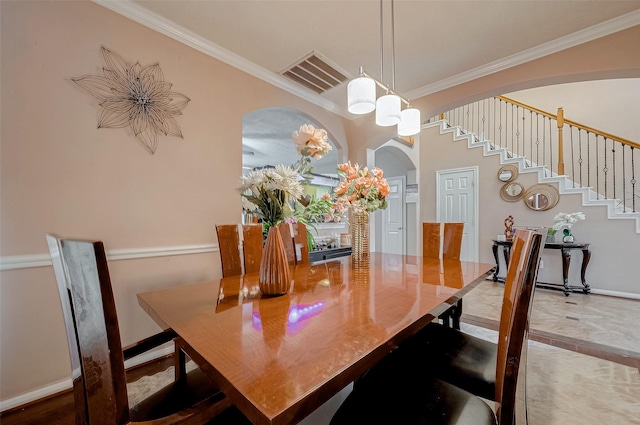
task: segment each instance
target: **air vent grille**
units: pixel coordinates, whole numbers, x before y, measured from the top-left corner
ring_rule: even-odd
[[[284,70],[280,74],[313,91],[320,94],[345,82],[347,78],[343,73],[337,70],[335,66],[331,65],[316,52],[312,52],[300,61]]]

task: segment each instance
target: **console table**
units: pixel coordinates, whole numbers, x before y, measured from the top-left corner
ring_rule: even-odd
[[[589,248],[590,243],[545,243],[544,248],[559,250],[562,258],[562,284],[537,282],[536,286],[549,289],[562,290],[567,297],[572,292],[582,292],[586,294],[591,292],[590,286],[586,282],[585,276],[587,267],[591,257],[591,252]],[[572,250],[582,250],[581,279],[581,286],[577,285],[570,285],[568,282],[568,276]],[[510,253],[512,241],[503,241],[493,240],[493,252],[496,263],[496,267],[493,276],[494,282],[504,282],[504,278],[498,277],[499,269],[499,260],[498,253],[499,247],[502,247],[505,264],[509,264]]]

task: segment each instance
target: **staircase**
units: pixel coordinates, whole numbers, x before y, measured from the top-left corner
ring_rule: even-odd
[[[622,145],[622,159],[616,164],[616,150],[621,148],[612,144],[620,139],[603,132],[604,147],[595,153],[596,157],[602,151],[605,159],[592,158],[596,163],[601,162],[594,173],[590,171],[585,172],[587,182],[591,176],[601,190],[603,185],[605,194],[600,193],[591,186],[582,185],[568,177],[579,173],[580,180],[584,180],[583,171],[585,159],[582,149],[585,143],[574,149],[574,130],[585,131],[587,150],[594,139],[588,136],[597,130],[563,119],[561,110],[559,116],[524,105],[503,97],[493,99],[481,101],[452,110],[431,119],[423,128],[439,127],[440,134],[451,134],[455,141],[467,141],[468,148],[481,148],[484,156],[498,155],[502,164],[516,164],[520,173],[537,173],[539,183],[557,183],[559,194],[580,194],[584,207],[601,206],[606,207],[608,219],[635,220],[635,232],[640,235],[640,213],[637,206],[640,195],[635,193],[636,175],[635,154],[637,157],[640,145],[622,139],[628,146]],[[517,128],[513,124],[512,133],[508,135],[509,115],[508,109],[500,113],[500,122],[491,122],[491,107],[496,112],[496,106],[487,106],[487,101],[500,102],[497,108],[516,107],[511,113],[511,120],[523,124]],[[563,152],[563,132],[567,134],[566,121],[571,139],[569,173],[564,173]],[[538,127],[538,114],[544,114],[544,119],[549,120],[547,128],[543,128],[542,147],[540,143],[540,134],[532,130],[534,124]],[[498,134],[502,141],[501,146],[483,135],[492,133],[495,138]],[[557,119],[559,132],[555,135],[551,130],[552,126],[551,119]],[[526,113],[532,114],[529,137],[526,134],[527,126]],[[558,166],[554,168],[554,158],[559,160]],[[575,159],[577,150],[581,151],[579,159]],[[615,194],[622,194],[624,199],[616,198]],[[611,193],[612,185],[614,196],[607,196],[607,192]],[[616,189],[616,185],[622,186],[622,190]],[[498,114],[494,113],[493,118],[497,120]],[[608,140],[613,148],[607,145]],[[620,175],[616,177],[616,169]]]

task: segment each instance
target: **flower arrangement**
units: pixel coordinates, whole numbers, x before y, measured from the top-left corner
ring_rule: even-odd
[[[554,224],[548,231],[548,235],[555,235],[556,231],[563,230],[564,236],[571,236],[571,229],[574,224],[581,220],[585,220],[586,218],[585,214],[582,212],[566,213],[560,212],[553,218]]]
[[[365,212],[370,213],[378,209],[385,209],[387,206],[386,196],[389,196],[389,186],[387,181],[383,176],[383,172],[379,167],[374,167],[369,171],[367,167],[362,168],[357,164],[353,165],[349,162],[338,165],[338,174],[345,179],[333,190],[337,197],[336,205],[338,210],[349,207],[358,212]]]
[[[278,165],[273,168],[266,168],[252,171],[243,177],[240,189],[241,195],[248,203],[245,208],[253,211],[258,217],[262,219],[265,230],[284,221],[286,217],[292,214],[293,210],[290,205],[291,201],[299,199],[303,193],[302,185],[298,181],[298,172],[290,166]]]
[[[312,221],[326,221],[340,218],[330,197],[323,197],[319,199],[308,199],[303,197],[303,185],[310,181],[313,168],[311,164],[311,158],[320,159],[331,149],[326,131],[322,129],[316,129],[313,125],[306,124],[301,126],[299,130],[293,133],[292,137],[297,150],[301,157],[296,163],[290,166],[278,165],[257,170],[253,170],[242,178],[242,184],[239,190],[243,199],[243,208],[252,212],[262,219],[265,234],[269,227],[277,225],[283,222],[301,222],[308,224]],[[302,206],[296,209],[296,204]]]

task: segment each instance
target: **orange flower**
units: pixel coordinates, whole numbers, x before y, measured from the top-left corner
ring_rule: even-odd
[[[388,182],[384,179],[382,170],[377,167],[373,167],[370,172],[367,167],[360,168],[358,164],[353,165],[350,162],[338,165],[338,174],[344,178],[334,190],[339,200],[345,200],[352,209],[371,212],[377,209],[383,209],[387,207],[386,197],[390,193]]]

